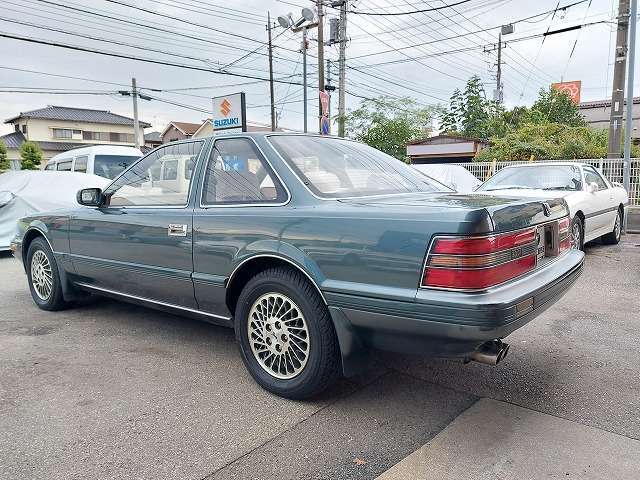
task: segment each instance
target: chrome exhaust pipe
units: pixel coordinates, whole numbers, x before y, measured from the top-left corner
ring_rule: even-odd
[[[495,366],[506,357],[509,351],[509,344],[503,342],[499,339],[491,340],[484,343],[475,351],[469,356],[469,360],[489,365]]]

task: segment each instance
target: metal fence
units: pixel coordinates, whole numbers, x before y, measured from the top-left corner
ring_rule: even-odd
[[[483,181],[487,179],[501,169],[507,166],[530,163],[526,161],[497,161],[495,162],[479,162],[457,163],[453,165],[459,165],[465,168],[478,178]],[[599,169],[610,181],[623,183],[624,159],[582,159],[574,162],[576,163],[587,163],[592,165]],[[631,159],[630,182],[630,189],[629,193],[630,205],[635,206],[640,206],[640,158]],[[536,163],[554,162],[559,160],[535,160]],[[574,160],[565,160],[572,162]]]

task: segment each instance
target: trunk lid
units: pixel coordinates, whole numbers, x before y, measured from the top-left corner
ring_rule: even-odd
[[[449,209],[472,211],[479,211],[484,210],[490,218],[494,232],[502,232],[519,229],[559,219],[568,215],[568,211],[564,198],[520,198],[516,196],[497,196],[485,194],[428,193],[411,194],[347,199],[340,199],[339,202],[355,205],[368,206],[375,209],[396,208],[402,208],[405,214],[410,214],[418,216],[423,212],[431,212],[441,209],[444,213]]]

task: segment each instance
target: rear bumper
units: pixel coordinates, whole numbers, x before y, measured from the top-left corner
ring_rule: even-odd
[[[524,277],[481,293],[467,293],[439,290],[419,289],[414,303],[356,297],[332,294],[329,300],[330,310],[338,335],[345,365],[345,373],[348,375],[350,356],[356,361],[360,353],[370,348],[401,352],[451,357],[466,357],[485,341],[497,338],[503,338],[533,319],[558,300],[582,273],[584,253],[573,249],[561,258]]]

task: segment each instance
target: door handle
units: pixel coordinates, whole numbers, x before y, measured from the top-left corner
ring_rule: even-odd
[[[185,224],[169,224],[168,227],[168,236],[173,236],[186,237],[187,233],[187,225]]]

